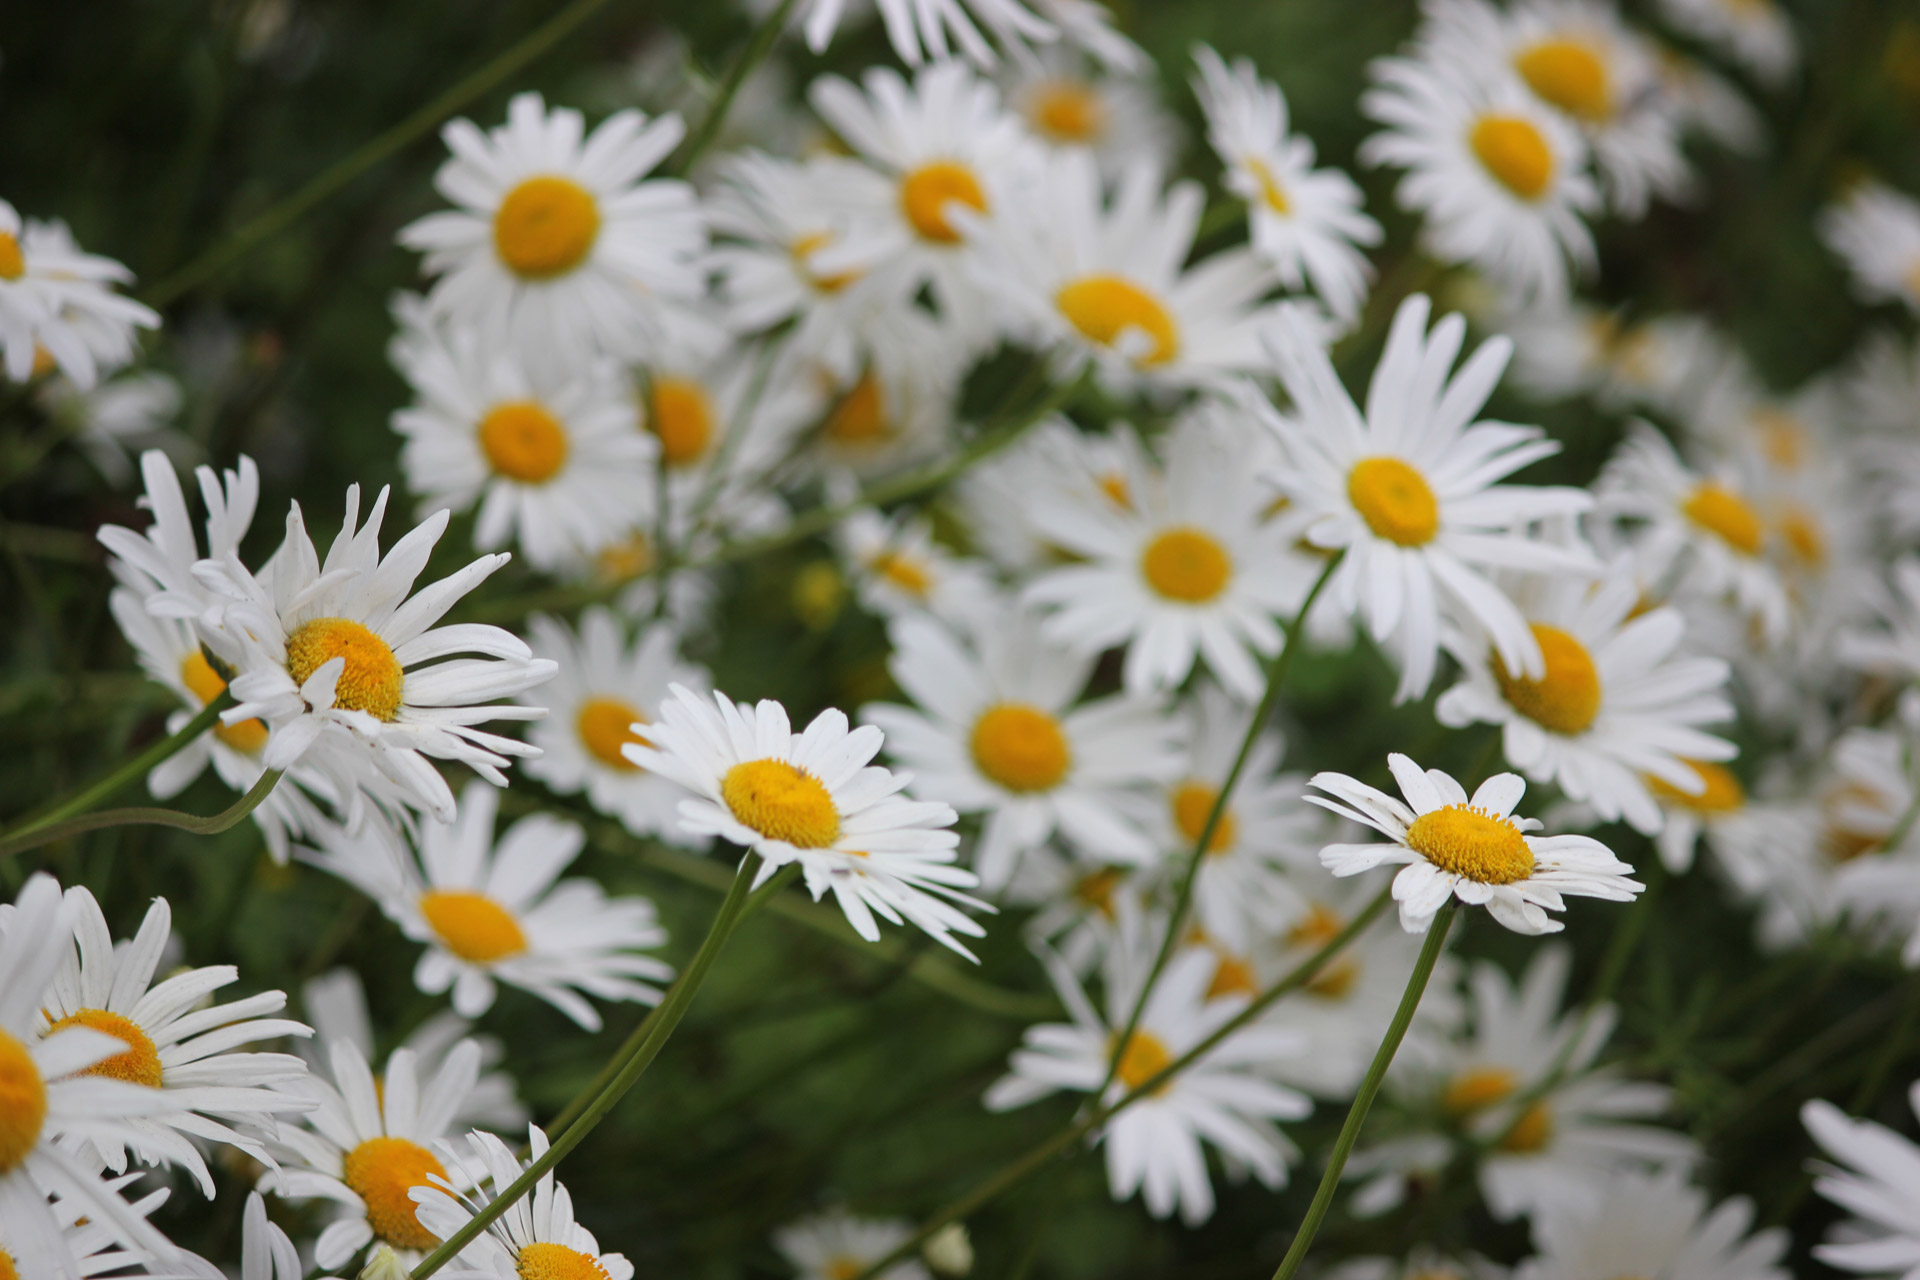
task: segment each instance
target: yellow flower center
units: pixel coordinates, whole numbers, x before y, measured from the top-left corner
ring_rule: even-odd
[[[623,754],[622,749],[628,743],[650,745],[645,737],[632,731],[631,726],[646,719],[629,704],[616,698],[597,696],[583,701],[576,717],[576,731],[582,743],[597,760],[611,768],[624,772],[638,772],[640,768]]]
[[[826,1280],[855,1280],[867,1270],[867,1262],[849,1255],[835,1255],[826,1262],[824,1269]]]
[[[1652,791],[1667,802],[1703,814],[1718,814],[1738,811],[1745,803],[1745,791],[1737,777],[1726,767],[1717,763],[1685,759],[1685,764],[1697,774],[1704,784],[1704,789],[1696,794],[1688,794],[1662,779],[1649,775],[1647,781]]]
[[[1524,880],[1534,872],[1534,857],[1520,830],[1512,822],[1470,805],[1456,804],[1421,815],[1409,827],[1405,844],[1441,870],[1482,883],[1502,885]]]
[[[26,1047],[5,1030],[0,1030],[0,1175],[16,1169],[37,1146],[47,1110],[45,1085]]]
[[[493,234],[497,254],[509,270],[526,279],[548,279],[572,271],[587,257],[596,240],[601,223],[600,211],[592,194],[569,178],[547,175],[526,179],[509,192],[494,215]]]
[[[415,1187],[432,1187],[429,1175],[447,1176],[443,1165],[431,1151],[406,1139],[384,1136],[367,1139],[343,1155],[343,1182],[366,1203],[368,1222],[377,1237],[396,1248],[423,1250],[433,1248],[440,1240],[421,1226],[409,1193]]]
[[[916,557],[898,551],[883,551],[869,562],[869,570],[912,596],[923,598],[927,596],[933,585],[933,578],[926,564]]]
[[[122,1015],[99,1009],[84,1009],[53,1022],[48,1034],[73,1026],[88,1027],[119,1039],[129,1046],[126,1051],[103,1060],[81,1071],[80,1075],[101,1077],[158,1089],[163,1083],[163,1068],[157,1048],[149,1035],[138,1025]]]
[[[1479,118],[1469,133],[1469,144],[1475,156],[1494,179],[1521,199],[1532,201],[1541,197],[1550,186],[1554,171],[1554,158],[1547,140],[1533,124],[1519,116],[1487,115]]]
[[[1232,575],[1233,563],[1228,551],[1213,537],[1201,530],[1187,525],[1164,530],[1150,542],[1142,554],[1140,568],[1147,583],[1160,597],[1185,603],[1204,603],[1217,597],[1226,587]]]
[[[1117,506],[1127,510],[1132,508],[1130,486],[1125,476],[1118,472],[1108,472],[1098,477],[1096,482],[1101,491]]]
[[[1440,516],[1437,499],[1430,485],[1418,470],[1397,458],[1379,456],[1362,459],[1350,470],[1347,487],[1349,500],[1375,536],[1406,547],[1421,546],[1432,540],[1439,528]]]
[[[481,893],[459,890],[430,890],[421,896],[419,903],[422,914],[447,949],[462,959],[475,964],[490,964],[525,951],[528,945],[526,936],[514,916],[493,899]]]
[[[1022,793],[1050,790],[1066,777],[1072,762],[1072,748],[1057,718],[1030,704],[1008,702],[992,705],[976,720],[969,743],[976,766],[990,779],[1009,790]]]
[[[595,571],[597,579],[603,584],[629,581],[649,571],[654,564],[649,542],[644,534],[638,532],[601,550],[595,557]]]
[[[212,666],[202,651],[195,649],[182,660],[180,672],[182,682],[204,707],[226,690],[227,682]],[[216,724],[213,731],[220,739],[237,750],[250,754],[258,752],[267,742],[268,728],[259,719],[249,719],[234,725]]]
[[[1116,916],[1112,896],[1124,878],[1125,873],[1120,868],[1108,867],[1094,872],[1080,879],[1074,886],[1073,893],[1077,899],[1110,919]]]
[[[1145,1029],[1135,1029],[1120,1052],[1116,1077],[1130,1090],[1136,1089],[1173,1064],[1173,1056],[1160,1038]]]
[[[1331,909],[1317,903],[1311,905],[1306,916],[1289,930],[1286,940],[1290,946],[1319,948],[1334,940],[1348,923]],[[1329,1000],[1342,1000],[1350,993],[1360,974],[1360,963],[1351,956],[1342,956],[1323,966],[1306,986],[1310,994]]]
[[[288,670],[296,684],[302,685],[321,666],[335,657],[344,658],[344,668],[335,686],[335,707],[365,712],[384,722],[395,720],[404,696],[404,670],[385,641],[361,623],[342,618],[319,618],[301,625],[287,638]]]
[[[1759,437],[1761,450],[1773,466],[1784,471],[1797,471],[1804,465],[1808,448],[1805,426],[1790,415],[1772,408],[1761,408],[1753,412],[1751,419],[1752,425]]]
[[[1569,632],[1551,625],[1535,623],[1530,629],[1544,657],[1545,671],[1538,680],[1512,674],[1497,655],[1492,658],[1493,673],[1503,696],[1516,710],[1552,732],[1570,736],[1584,732],[1594,722],[1602,702],[1602,689],[1597,667],[1585,646]]]
[[[802,848],[822,848],[832,845],[840,834],[840,816],[829,791],[816,777],[783,761],[764,759],[734,764],[721,779],[721,794],[733,815],[742,825],[764,836]]]
[[[989,208],[986,197],[973,173],[961,163],[943,160],[930,163],[913,171],[902,180],[900,194],[903,213],[916,232],[924,239],[944,244],[959,243],[962,233],[946,218],[949,204],[958,203],[983,213]]]
[[[569,442],[565,428],[556,417],[540,404],[532,401],[514,401],[496,405],[482,419],[478,427],[478,439],[495,474],[525,483],[536,484],[549,480],[561,469],[569,453]]]
[[[1717,536],[1734,548],[1750,556],[1760,554],[1764,540],[1764,524],[1758,513],[1740,494],[1718,483],[1706,482],[1694,489],[1681,508],[1683,514],[1701,528]]]
[[[521,1247],[516,1258],[516,1271],[521,1280],[609,1280],[608,1273],[596,1257],[555,1243],[537,1242]]]
[[[1171,808],[1177,829],[1189,844],[1199,839],[1218,795],[1218,789],[1203,782],[1190,780],[1179,784],[1171,793]],[[1232,847],[1237,837],[1237,822],[1230,808],[1224,809],[1203,852],[1215,854]]]
[[[1070,80],[1053,80],[1037,88],[1031,99],[1029,111],[1032,123],[1039,132],[1055,143],[1086,145],[1093,143],[1105,131],[1108,112],[1105,104],[1092,87],[1082,82]]]
[[[15,235],[5,231],[0,231],[0,280],[17,280],[23,276],[26,269],[23,252]]]
[[[823,431],[829,439],[844,445],[867,446],[886,440],[894,433],[887,415],[884,397],[880,381],[869,371],[841,399],[828,416]]]
[[[1288,196],[1269,166],[1257,157],[1248,157],[1244,163],[1259,187],[1262,202],[1273,212],[1282,216],[1291,215],[1292,207]]]
[[[1465,1115],[1507,1098],[1515,1091],[1518,1081],[1514,1072],[1502,1067],[1476,1067],[1462,1072],[1449,1081],[1442,1093],[1441,1101],[1444,1108],[1455,1116]]]
[[[812,286],[823,293],[832,294],[839,292],[860,278],[862,272],[851,270],[823,275],[811,267],[812,255],[831,244],[834,238],[831,232],[808,233],[794,241],[790,250],[802,274]]]
[[[694,380],[672,377],[658,377],[652,380],[647,428],[659,439],[663,461],[669,466],[680,467],[696,462],[704,456],[715,433],[716,420],[711,400],[704,388]]]
[[[1552,1137],[1554,1127],[1551,1112],[1543,1101],[1534,1103],[1521,1117],[1499,1145],[1503,1151],[1519,1154],[1531,1154],[1545,1149]]]
[[[1227,954],[1220,954],[1217,959],[1216,967],[1205,998],[1214,999],[1232,996],[1255,996],[1259,990],[1257,975],[1252,965],[1242,958]]]
[[[1777,527],[1783,542],[1793,557],[1803,569],[1816,569],[1822,567],[1827,561],[1827,540],[1819,519],[1811,509],[1799,504],[1789,504],[1780,516]]]
[[[1125,278],[1111,275],[1089,275],[1072,281],[1061,288],[1055,298],[1058,310],[1087,340],[1110,347],[1127,331],[1144,332],[1152,341],[1152,348],[1136,361],[1147,366],[1165,364],[1180,352],[1180,337],[1177,324],[1169,310],[1151,294]]]
[[[1840,815],[1839,810],[1851,804],[1881,805],[1882,797],[1872,789],[1858,784],[1847,784],[1830,790],[1821,798],[1826,820],[1822,836],[1822,850],[1833,863],[1843,864],[1869,853],[1879,851],[1885,842],[1887,832],[1865,830],[1849,825]]]
[[[12,1257],[4,1248],[0,1248],[0,1280],[19,1280],[19,1274]]]
[[[1586,44],[1576,39],[1562,38],[1544,41],[1525,50],[1515,58],[1515,68],[1535,94],[1548,103],[1584,121],[1599,122],[1612,117],[1613,106],[1607,66],[1601,56]]]

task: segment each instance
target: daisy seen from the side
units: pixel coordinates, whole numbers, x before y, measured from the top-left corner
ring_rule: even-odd
[[[1811,1251],[1816,1259],[1839,1270],[1870,1275],[1904,1274],[1920,1263],[1920,1148],[1912,1140],[1873,1120],[1851,1117],[1827,1100],[1814,1099],[1802,1105],[1801,1121],[1828,1159],[1813,1164],[1815,1192],[1852,1215]],[[1909,1107],[1920,1116],[1920,1084],[1908,1087]]]
[[[799,1280],[846,1280],[858,1276],[905,1241],[912,1233],[912,1225],[906,1221],[857,1218],[842,1209],[834,1209],[786,1225],[774,1233],[774,1245],[796,1271]],[[918,1258],[907,1258],[882,1272],[876,1280],[932,1280],[932,1274]]]
[[[82,251],[63,223],[23,219],[12,204],[0,198],[0,354],[8,378],[22,384],[39,371],[43,355],[83,391],[91,388],[103,374],[131,359],[137,345],[135,330],[159,328],[159,316],[145,305],[114,291],[113,285],[131,282],[133,273],[116,260]]]

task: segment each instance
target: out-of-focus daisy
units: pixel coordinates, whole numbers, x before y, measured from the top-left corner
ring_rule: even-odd
[[[1335,167],[1317,168],[1312,140],[1290,133],[1286,100],[1278,86],[1261,78],[1250,59],[1236,59],[1231,67],[1211,48],[1201,44],[1194,53],[1199,72],[1193,86],[1207,121],[1209,142],[1224,167],[1226,188],[1248,205],[1250,241],[1287,288],[1298,291],[1310,285],[1338,319],[1349,322],[1357,316],[1374,273],[1361,247],[1377,245],[1383,236],[1379,224],[1363,212],[1363,194],[1348,175]]]
[[[1539,396],[1560,399],[1589,394],[1610,410],[1640,405],[1675,413],[1680,397],[1714,376],[1724,355],[1724,344],[1705,321],[1685,314],[1667,315],[1634,322],[1573,299],[1565,305],[1525,309],[1505,315],[1497,326],[1516,343],[1512,375],[1521,387]]]
[[[1104,175],[1115,176],[1133,161],[1144,158],[1167,170],[1180,144],[1180,131],[1156,96],[1152,82],[1139,76],[1098,70],[1089,58],[1061,44],[1042,50],[1035,59],[1009,64],[999,79],[1009,107],[1022,119],[1031,134],[1053,149],[1082,148],[1092,151]]]
[[[1761,154],[1768,144],[1768,129],[1758,110],[1739,88],[1706,64],[1664,44],[1658,48],[1661,91],[1667,96],[1688,131],[1697,131],[1721,147],[1749,156]]]
[[[1823,241],[1844,261],[1852,277],[1856,293],[1866,302],[1896,301],[1920,313],[1920,203],[1878,181],[1863,182],[1821,213],[1817,225]]]
[[[1049,948],[1059,954],[1073,972],[1083,976],[1092,972],[1121,933],[1122,920],[1131,920],[1144,914],[1146,895],[1151,887],[1148,876],[1140,869],[1073,856],[1043,844],[1025,852],[1001,896],[1005,903],[1036,908],[1025,932],[1031,946]]]
[[[1392,843],[1333,844],[1321,851],[1322,862],[1338,876],[1354,875],[1384,864],[1406,864],[1392,884],[1404,929],[1423,932],[1450,895],[1469,905],[1485,905],[1497,921],[1518,933],[1558,933],[1564,926],[1544,913],[1564,909],[1563,894],[1629,902],[1644,886],[1628,877],[1633,870],[1596,841],[1583,835],[1529,836],[1541,823],[1510,816],[1526,785],[1516,774],[1498,774],[1481,784],[1470,800],[1457,781],[1439,770],[1421,770],[1408,756],[1391,754],[1388,765],[1407,803],[1341,774],[1317,773],[1309,784],[1337,798],[1308,797],[1313,802],[1386,835]]]
[[[852,374],[842,377],[821,365],[827,406],[805,456],[831,475],[841,471],[867,476],[888,473],[941,452],[951,444],[962,378],[972,364],[972,350],[920,307],[914,306],[888,312],[860,341]]]
[[[438,278],[429,300],[439,313],[478,325],[493,349],[509,347],[559,361],[577,361],[597,351],[626,356],[643,355],[672,321],[675,304],[701,296],[706,232],[692,188],[677,180],[641,180],[679,145],[685,129],[675,114],[649,120],[637,110],[618,111],[586,136],[581,113],[567,108],[548,109],[538,92],[513,97],[506,124],[484,133],[469,119],[452,120],[441,132],[452,156],[436,174],[435,187],[459,208],[427,215],[400,231],[400,243],[425,254],[425,269]]]
[[[1739,888],[1751,894],[1768,878],[1767,870],[1780,855],[1767,846],[1784,843],[1811,847],[1819,841],[1820,828],[1811,806],[1791,799],[1770,800],[1752,796],[1740,779],[1726,764],[1696,759],[1681,760],[1699,778],[1699,787],[1683,789],[1651,776],[1646,783],[1663,810],[1663,825],[1653,841],[1663,863],[1671,872],[1684,873],[1692,866],[1699,843],[1704,840]]]
[[[1158,480],[1160,470],[1147,452],[1139,432],[1123,422],[1104,432],[1084,432],[1068,420],[1052,417],[1036,425],[1016,443],[974,467],[962,477],[955,489],[970,541],[1010,574],[1021,577],[1059,562],[1063,553],[1035,523],[1034,512],[1059,501],[1062,489],[1086,496],[1102,492],[1111,503],[1131,505],[1135,491]]]
[[[41,370],[42,354],[81,390],[90,390],[103,374],[131,359],[136,345],[135,330],[158,328],[159,317],[151,308],[115,292],[112,285],[130,282],[133,274],[112,258],[82,252],[63,222],[24,221],[11,203],[0,198],[0,352],[8,379],[22,383]]]
[[[229,726],[258,718],[270,727],[263,765],[283,769],[301,760],[325,736],[329,748],[308,759],[326,778],[353,821],[370,778],[383,779],[407,802],[447,822],[454,812],[452,792],[427,757],[457,760],[502,787],[508,757],[536,755],[538,748],[471,727],[491,719],[530,720],[542,716],[541,708],[490,703],[492,699],[514,696],[552,677],[556,668],[504,629],[481,624],[433,627],[458,600],[510,558],[504,554],[487,555],[416,593],[411,588],[451,517],[443,508],[380,555],[378,536],[389,493],[383,488],[363,526],[358,526],[359,489],[348,491],[344,523],[322,565],[309,538],[297,503],[289,513],[286,539],[271,561],[273,570],[263,583],[233,554],[195,566],[202,580],[229,599],[217,617],[241,641],[239,672],[230,685],[239,704],[222,717]],[[421,665],[462,652],[482,656]]]
[[[774,1244],[802,1280],[851,1280],[897,1248],[912,1234],[912,1224],[903,1220],[857,1218],[838,1208],[789,1224],[774,1233]],[[881,1273],[877,1280],[933,1280],[928,1268],[916,1258],[907,1258]]]
[[[1775,85],[1785,80],[1799,62],[1798,43],[1789,17],[1773,0],[1660,0],[1659,8],[1667,23],[1740,63],[1762,81]]]
[[[1532,1224],[1536,1252],[1513,1272],[1514,1280],[1609,1280],[1622,1276],[1657,1276],[1673,1280],[1787,1280],[1791,1273],[1779,1264],[1790,1242],[1785,1228],[1775,1227],[1750,1234],[1755,1215],[1753,1201],[1735,1196],[1710,1209],[1706,1193],[1687,1184],[1685,1173],[1671,1168],[1658,1174],[1620,1173],[1586,1188],[1580,1208],[1542,1215]]]
[[[992,48],[979,28],[983,24],[994,39],[1014,50],[1024,52],[1030,43],[1057,40],[1060,31],[1018,0],[876,0],[889,40],[897,54],[910,65],[917,66],[924,61],[945,62],[954,50],[978,65],[990,66],[997,60]],[[809,0],[802,8],[807,45],[816,53],[825,49],[842,19],[849,0]]]
[[[916,706],[868,706],[862,716],[886,732],[892,757],[915,770],[916,793],[941,796],[962,812],[986,815],[973,862],[989,891],[1005,886],[1023,855],[1057,832],[1086,857],[1117,863],[1147,863],[1158,853],[1145,830],[1127,818],[1126,795],[1173,781],[1180,768],[1176,729],[1156,701],[1119,694],[1075,706],[1092,673],[1094,659],[1045,640],[1035,616],[1009,609],[989,614],[966,640],[932,619],[904,617],[892,624],[890,672]]]
[[[671,684],[699,687],[707,683],[705,672],[679,658],[673,628],[659,623],[644,629],[629,646],[624,626],[611,611],[597,606],[582,612],[577,632],[555,619],[538,615],[529,621],[533,652],[556,663],[559,673],[538,695],[551,712],[531,728],[529,738],[544,754],[526,764],[526,772],[561,794],[585,791],[594,808],[615,815],[633,833],[678,840],[677,806],[685,791],[677,784],[642,769],[623,754],[625,744],[642,740],[645,725],[656,718]]]
[[[602,1252],[593,1234],[575,1220],[570,1193],[549,1170],[526,1195],[513,1203],[468,1245],[448,1269],[449,1280],[525,1280],[534,1276],[565,1280],[631,1280],[635,1268],[622,1254]],[[427,1233],[444,1240],[466,1226],[529,1167],[493,1135],[477,1132],[467,1135],[465,1152],[449,1139],[436,1144],[457,1175],[413,1190],[419,1223]],[[528,1152],[533,1161],[545,1155],[551,1145],[544,1130],[528,1126]]]
[[[1576,128],[1514,78],[1482,75],[1455,59],[1433,54],[1419,58],[1386,58],[1373,63],[1374,86],[1361,97],[1362,112],[1387,128],[1364,142],[1359,153],[1362,162],[1407,170],[1395,192],[1401,205],[1422,215],[1422,236],[1441,259],[1475,265],[1520,301],[1565,299],[1569,291],[1569,265],[1582,272],[1593,268],[1596,252],[1582,216],[1597,209],[1600,194],[1586,170],[1587,150]]]
[[[1851,1117],[1829,1102],[1817,1098],[1802,1105],[1801,1118],[1810,1135],[1832,1161],[1816,1163],[1815,1192],[1853,1215],[1835,1228],[1827,1241],[1812,1248],[1814,1258],[1839,1270],[1876,1275],[1891,1275],[1912,1270],[1920,1255],[1920,1151],[1911,1140],[1875,1121]],[[1909,1086],[1909,1106],[1920,1116],[1920,1085]]]
[[[696,794],[679,805],[683,829],[749,847],[765,860],[759,878],[765,880],[779,867],[796,860],[816,901],[831,889],[851,925],[870,942],[880,935],[874,914],[892,923],[910,922],[961,955],[973,956],[952,934],[983,935],[983,927],[951,904],[986,907],[959,891],[978,883],[974,874],[955,865],[955,811],[945,803],[910,800],[900,795],[913,777],[870,765],[885,739],[872,725],[850,729],[843,711],[825,710],[800,733],[793,733],[784,707],[767,699],[750,708],[716,691],[709,700],[675,684],[645,739],[622,748],[631,761],[682,784]]]
[[[943,548],[934,541],[931,523],[925,517],[903,512],[890,518],[864,507],[839,522],[834,535],[845,567],[865,608],[882,617],[891,618],[924,611],[955,625],[963,625],[992,605],[994,586],[986,565]]]
[[[1876,625],[1849,630],[1839,637],[1839,656],[1844,663],[1869,673],[1904,682],[1920,681],[1920,557],[1909,555],[1894,562],[1888,570],[1889,588],[1878,594]]]
[[[141,441],[178,450],[186,441],[183,435],[168,428],[181,408],[180,384],[165,374],[148,371],[127,373],[84,391],[65,377],[50,379],[38,395],[40,405],[63,433],[70,434],[109,485],[124,486],[131,476],[127,445]]]
[[[1276,523],[1318,547],[1346,552],[1328,587],[1331,598],[1346,615],[1361,614],[1377,641],[1395,640],[1402,668],[1397,698],[1419,697],[1430,685],[1437,663],[1443,609],[1484,629],[1506,668],[1533,679],[1544,674],[1544,658],[1518,609],[1487,577],[1488,569],[1592,576],[1599,566],[1579,551],[1523,536],[1519,525],[1586,509],[1591,500],[1579,489],[1496,485],[1495,481],[1559,449],[1539,428],[1472,419],[1496,385],[1512,348],[1504,338],[1488,339],[1450,379],[1448,375],[1466,334],[1464,318],[1449,314],[1428,334],[1429,302],[1418,294],[1400,305],[1370,387],[1364,417],[1340,382],[1326,352],[1299,316],[1288,313],[1270,331],[1269,351],[1295,407],[1292,416],[1265,415],[1286,448],[1289,462],[1268,476],[1292,505]]]

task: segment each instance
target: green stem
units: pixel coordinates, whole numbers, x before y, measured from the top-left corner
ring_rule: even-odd
[[[1410,1025],[1457,911],[1457,901],[1450,896],[1431,924],[1400,1003],[1346,1117],[1313,1200],[1288,1251],[1275,1272],[1272,1280],[1289,1280],[1298,1271],[1330,1207],[1342,1173],[1387,1070]]]
[[[235,826],[263,802],[283,775],[270,769],[232,806],[216,814],[203,817],[163,808],[140,807],[98,811],[56,823],[40,825],[20,834],[0,841],[0,857],[8,856],[78,834],[116,826],[139,825],[167,826],[201,835],[217,834]]]
[[[697,953],[669,990],[621,1066],[552,1145],[475,1216],[429,1254],[412,1272],[412,1280],[425,1280],[451,1260],[525,1194],[589,1134],[644,1073],[683,1018],[725,944],[747,908],[750,886],[761,859],[750,852],[741,862],[728,893]]]
[[[760,23],[730,70],[725,82],[697,132],[670,168],[673,173],[683,175],[689,172],[718,137],[738,93],[748,77],[766,58],[785,27],[797,0],[782,0],[776,10]]]

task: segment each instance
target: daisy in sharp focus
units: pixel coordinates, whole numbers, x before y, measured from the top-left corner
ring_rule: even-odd
[[[438,278],[429,300],[439,313],[477,325],[493,349],[518,349],[557,362],[579,361],[595,354],[643,355],[673,322],[677,306],[703,294],[706,234],[695,193],[684,181],[643,178],[678,146],[686,130],[675,114],[649,120],[637,110],[617,111],[586,136],[582,115],[573,109],[547,108],[539,93],[526,92],[509,101],[507,123],[484,133],[469,119],[452,120],[441,132],[452,156],[436,174],[435,187],[459,208],[429,215],[400,230],[400,244],[425,254],[424,269]]]
[[[137,343],[134,330],[159,328],[159,317],[150,307],[115,292],[112,285],[131,282],[133,273],[114,259],[82,252],[63,223],[23,220],[12,204],[0,198],[0,354],[7,378],[22,384],[41,371],[42,353],[82,391],[91,389],[103,373],[132,359]]]
[[[1251,243],[1289,290],[1300,291],[1309,285],[1338,319],[1350,322],[1358,316],[1374,274],[1363,249],[1381,243],[1381,226],[1363,211],[1363,194],[1348,175],[1335,167],[1316,168],[1313,141],[1290,132],[1286,100],[1278,85],[1262,79],[1250,59],[1236,59],[1231,67],[1211,48],[1201,44],[1193,53],[1199,72],[1193,87],[1207,121],[1209,143],[1226,169],[1223,180],[1228,190],[1247,204]]]
[[[1868,303],[1891,301],[1900,303],[1920,314],[1920,202],[1879,182],[1867,180],[1848,192],[1839,202],[1822,211],[1816,223],[1822,239],[1849,269],[1857,296]]]
[[[912,1234],[912,1224],[904,1220],[883,1220],[856,1218],[838,1208],[792,1223],[774,1232],[774,1245],[796,1271],[799,1280],[852,1280],[895,1249]],[[909,1257],[882,1272],[876,1280],[932,1280],[932,1274],[918,1258]]]
[[[1817,1099],[1806,1102],[1801,1109],[1802,1124],[1830,1160],[1813,1163],[1815,1192],[1852,1215],[1834,1228],[1827,1242],[1813,1246],[1813,1257],[1834,1269],[1878,1276],[1909,1274],[1920,1262],[1920,1149],[1909,1138],[1875,1121],[1851,1117],[1828,1101]],[[1909,1107],[1920,1116],[1920,1084],[1908,1087]]]
[[[1491,582],[1491,569],[1592,577],[1600,568],[1589,554],[1520,533],[1525,523],[1584,510],[1592,499],[1572,488],[1502,485],[1495,482],[1560,448],[1538,428],[1474,419],[1505,367],[1512,345],[1503,338],[1489,339],[1449,378],[1467,329],[1463,317],[1449,314],[1428,333],[1429,300],[1418,294],[1400,305],[1371,382],[1364,417],[1340,381],[1325,350],[1297,314],[1285,313],[1269,332],[1269,354],[1294,404],[1291,415],[1263,414],[1285,447],[1289,461],[1268,477],[1292,505],[1276,522],[1317,547],[1344,550],[1344,558],[1328,585],[1328,596],[1345,615],[1362,615],[1377,642],[1393,640],[1401,668],[1397,700],[1423,695],[1436,671],[1443,614],[1470,619],[1486,631],[1506,668],[1533,679],[1544,674],[1544,658],[1519,609]]]
[[[793,733],[784,706],[766,699],[751,707],[716,692],[706,699],[676,684],[646,739],[623,747],[630,761],[680,783],[696,794],[679,805],[683,830],[744,846],[764,858],[756,884],[789,862],[797,862],[816,902],[830,889],[856,932],[871,942],[880,936],[875,914],[893,924],[911,923],[957,953],[974,958],[952,934],[983,936],[983,927],[954,905],[992,910],[960,891],[979,883],[973,873],[954,865],[956,812],[946,803],[909,800],[900,794],[913,779],[869,764],[885,740],[880,728],[850,728],[843,711],[824,710],[800,733]]]
[[[1756,1216],[1752,1200],[1733,1196],[1710,1209],[1706,1193],[1688,1184],[1685,1172],[1671,1169],[1655,1174],[1627,1172],[1607,1177],[1586,1188],[1582,1206],[1539,1216],[1531,1226],[1536,1253],[1512,1272],[1514,1280],[1612,1280],[1625,1276],[1658,1276],[1665,1280],[1789,1280],[1792,1273],[1781,1264],[1790,1242],[1787,1230],[1778,1226],[1749,1234]]]
[[[1457,781],[1439,770],[1422,770],[1408,756],[1390,754],[1388,764],[1406,803],[1339,773],[1317,773],[1309,783],[1336,799],[1311,796],[1310,801],[1388,836],[1391,843],[1333,844],[1322,850],[1321,861],[1338,876],[1354,875],[1384,864],[1405,864],[1392,883],[1404,929],[1423,933],[1450,895],[1469,905],[1485,905],[1496,921],[1518,933],[1556,933],[1565,927],[1545,914],[1564,909],[1564,894],[1630,902],[1645,886],[1629,878],[1632,869],[1595,840],[1582,835],[1530,836],[1540,822],[1511,816],[1526,787],[1516,774],[1498,774],[1481,784],[1471,799]]]

